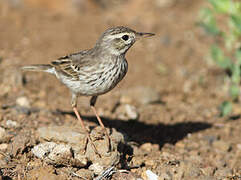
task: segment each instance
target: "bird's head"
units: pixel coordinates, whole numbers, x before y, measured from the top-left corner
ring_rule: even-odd
[[[121,26],[117,27],[116,27],[108,29],[104,32],[97,42],[96,46],[101,47],[101,49],[105,51],[114,55],[120,55],[125,54],[130,47],[138,40],[144,37],[149,37],[154,35],[153,33],[149,33],[137,32],[129,28]]]

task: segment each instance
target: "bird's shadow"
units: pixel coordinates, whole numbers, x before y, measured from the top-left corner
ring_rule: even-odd
[[[136,120],[132,120],[126,121],[118,119],[112,119],[104,117],[101,117],[102,120],[106,127],[118,129],[116,130],[122,133],[126,134],[129,139],[129,141],[133,141],[139,144],[140,145],[149,142],[153,144],[158,144],[160,149],[162,148],[164,144],[168,143],[173,145],[184,138],[189,134],[201,131],[212,127],[212,124],[204,122],[191,122],[193,121],[185,122],[181,122],[169,125],[161,123],[155,124],[149,124]],[[96,117],[92,116],[81,116],[85,119],[92,122],[97,122]],[[72,112],[66,111],[62,111],[58,110],[58,113],[60,113],[64,115],[67,114],[74,116],[76,115]]]

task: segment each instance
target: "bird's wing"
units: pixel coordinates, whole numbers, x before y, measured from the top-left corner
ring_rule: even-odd
[[[74,80],[79,80],[79,76],[83,73],[85,68],[82,67],[88,67],[91,61],[91,60],[86,54],[87,51],[81,51],[81,52],[73,54],[68,55],[60,58],[51,62],[52,66],[54,66],[57,72],[62,73],[68,77],[72,78]]]

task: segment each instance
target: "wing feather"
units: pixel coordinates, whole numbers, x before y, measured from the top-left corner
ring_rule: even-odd
[[[74,80],[79,80],[79,76],[82,74],[83,74],[85,68],[84,67],[88,66],[90,60],[86,54],[87,51],[81,51],[81,52],[61,57],[58,59],[51,62],[52,65],[56,68],[57,72],[65,74],[66,76],[71,78]]]

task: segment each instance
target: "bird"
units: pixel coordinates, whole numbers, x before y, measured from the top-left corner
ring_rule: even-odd
[[[137,32],[127,27],[122,26],[118,26],[107,29],[99,38],[93,48],[81,51],[64,56],[50,62],[50,64],[39,64],[23,66],[21,70],[28,71],[37,71],[46,72],[55,75],[59,81],[68,87],[72,94],[71,103],[72,108],[82,128],[85,132],[94,149],[95,153],[98,154],[98,151],[90,138],[90,134],[83,121],[77,109],[77,98],[80,96],[90,96],[90,106],[94,113],[107,138],[109,150],[111,149],[111,139],[101,119],[96,110],[95,106],[98,96],[106,93],[110,91],[123,79],[127,72],[128,68],[128,63],[125,57],[126,53],[135,42],[142,38],[154,36],[156,34],[143,32]]]

